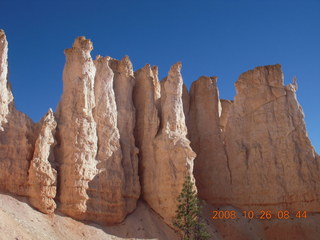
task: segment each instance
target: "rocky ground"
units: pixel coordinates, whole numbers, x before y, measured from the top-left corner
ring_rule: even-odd
[[[158,215],[151,210],[144,202],[139,201],[137,209],[121,223],[115,226],[107,226],[103,227],[97,224],[86,222],[79,222],[58,212],[53,215],[47,215],[35,210],[27,203],[26,198],[7,195],[0,193],[0,240],[43,240],[64,239],[68,240],[91,239],[109,240],[132,239],[168,239],[173,240],[178,239],[174,231],[165,224],[163,222]]]

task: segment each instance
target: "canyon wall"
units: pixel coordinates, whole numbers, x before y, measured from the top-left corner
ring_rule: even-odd
[[[120,60],[98,56],[95,61],[91,57],[92,43],[84,37],[77,38],[71,48],[65,50],[66,60],[63,76],[63,93],[56,112],[49,110],[39,123],[33,123],[29,117],[15,109],[11,90],[8,82],[7,43],[4,31],[0,32],[0,190],[29,197],[31,205],[45,213],[54,213],[58,205],[60,211],[76,219],[93,221],[103,224],[115,224],[123,221],[128,214],[135,210],[139,198],[144,199],[154,211],[160,215],[167,224],[171,225],[178,204],[177,199],[186,176],[190,175],[195,182],[200,197],[215,206],[228,205],[245,210],[306,210],[312,212],[320,212],[319,181],[319,158],[307,136],[302,109],[296,98],[297,82],[284,86],[281,65],[258,67],[241,75],[235,85],[236,93],[234,101],[219,99],[216,77],[201,77],[191,85],[190,92],[183,83],[180,61],[171,67],[166,78],[159,82],[157,67],[148,65],[134,72],[131,61],[127,56]]]
[[[236,97],[229,111],[225,131],[225,142],[232,179],[232,194],[227,201],[235,206],[250,208],[254,206],[258,208],[278,209],[320,211],[319,197],[320,189],[319,161],[306,132],[303,112],[297,101],[295,93],[297,89],[296,81],[284,87],[283,75],[280,64],[271,66],[258,67],[241,75],[235,85],[236,89]]]
[[[182,77],[180,72],[181,68],[181,63],[177,63],[171,67],[167,77],[159,83],[156,68],[151,69],[149,64],[135,73],[137,83],[134,89],[134,101],[137,111],[136,140],[140,149],[140,166],[142,181],[143,197],[150,206],[158,213],[162,216],[167,224],[172,225],[172,223],[178,203],[177,199],[181,191],[185,177],[188,175],[192,176],[194,153],[190,147],[190,142],[186,137],[187,131],[183,109],[182,95],[183,85]]]

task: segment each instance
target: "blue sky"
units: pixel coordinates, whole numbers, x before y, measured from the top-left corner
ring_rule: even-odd
[[[164,77],[172,64],[181,60],[183,64],[182,74],[187,87],[201,75],[219,76],[218,85],[221,98],[233,99],[235,94],[234,83],[241,73],[258,66],[280,63],[283,67],[286,85],[296,74],[299,86],[297,97],[305,112],[308,133],[316,149],[320,153],[320,112],[318,106],[320,100],[320,0],[265,0],[236,0],[186,1],[120,0],[116,1],[102,0],[85,1],[81,0],[32,1],[0,0],[1,11],[0,18],[0,28],[5,29],[9,45],[9,64],[10,78],[17,108],[26,113],[35,121],[39,120],[50,107],[55,109],[62,93],[62,73],[65,60],[63,49],[71,47],[75,37],[83,35],[92,40],[94,45],[93,57],[99,54],[121,59],[124,55],[129,55],[136,70],[148,63],[159,66],[160,79]]]

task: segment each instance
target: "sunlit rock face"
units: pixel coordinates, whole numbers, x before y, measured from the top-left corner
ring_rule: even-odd
[[[39,210],[44,213],[53,213],[56,208],[56,204],[54,200],[56,196],[57,176],[57,172],[54,167],[55,161],[53,153],[53,149],[55,145],[55,139],[54,137],[57,124],[55,120],[54,115],[51,109],[49,109],[48,113],[43,117],[39,124],[39,134],[35,143],[35,148],[32,160],[30,164],[28,180],[29,186],[29,192],[30,202],[33,206]]]
[[[98,173],[95,177],[89,184],[90,187],[88,204],[90,211],[90,219],[92,220],[110,224],[119,222],[123,220],[126,214],[126,205],[124,197],[124,190],[125,186],[124,171],[122,164],[122,154],[120,144],[120,135],[117,126],[117,109],[115,100],[115,96],[113,88],[113,72],[109,66],[110,57],[98,57],[94,62],[96,67],[95,84],[94,90],[95,96],[95,102],[96,106],[93,111],[93,115],[96,122],[98,142],[98,148],[96,158],[98,162],[97,167]]]
[[[135,81],[131,62],[128,56],[126,56],[121,60],[112,59],[110,62],[110,66],[114,74],[114,87],[115,99],[117,107],[117,123],[120,135],[120,143],[122,151],[122,165],[124,170],[125,184],[124,194],[126,205],[126,210],[131,213],[136,207],[136,203],[140,195],[140,185],[138,173],[138,154],[139,150],[135,145],[135,140],[133,134],[136,120],[135,111],[132,98],[132,94]]]
[[[320,212],[319,184],[320,168],[319,157],[315,152],[307,135],[302,110],[296,99],[297,82],[284,86],[281,65],[258,67],[241,75],[235,85],[237,93],[234,101],[219,99],[216,77],[201,77],[192,84],[189,92],[183,82],[181,74],[181,63],[173,64],[166,78],[158,82],[158,68],[148,65],[134,72],[128,56],[120,60],[98,56],[94,62],[91,57],[92,43],[84,37],[77,38],[71,48],[65,50],[66,60],[63,76],[64,90],[56,112],[49,110],[38,124],[33,123],[31,119],[15,109],[11,90],[8,82],[7,43],[5,34],[1,29],[0,34],[0,190],[29,197],[30,203],[43,213],[52,214],[56,209],[76,219],[93,221],[104,225],[121,223],[127,215],[135,210],[139,198],[144,199],[149,205],[171,227],[178,203],[177,198],[181,191],[185,176],[190,175],[196,184],[199,196],[214,206],[238,210],[278,210]],[[280,231],[277,224],[266,224],[256,227],[257,235],[271,239]],[[281,225],[285,231],[304,236],[309,228],[304,224],[290,223],[291,220]],[[231,239],[238,235],[237,228],[220,228],[221,236],[229,235]],[[315,230],[317,216],[310,220],[310,232]]]
[[[270,66],[258,67],[241,75],[236,83],[236,97],[230,108],[225,129],[225,144],[229,161],[231,185],[227,184],[226,188],[231,186],[232,193],[226,202],[235,206],[246,208],[259,208],[278,209],[320,211],[319,200],[319,162],[316,154],[307,135],[304,121],[304,117],[301,107],[297,101],[295,93],[297,86],[295,81],[291,84],[284,86],[283,81],[283,75],[280,64]]]
[[[139,170],[142,188],[142,196],[151,207],[161,216],[167,224],[172,225],[172,221],[178,204],[177,197],[181,191],[185,176],[192,175],[194,153],[190,147],[190,143],[186,138],[187,131],[185,121],[183,104],[182,99],[182,77],[180,73],[181,64],[177,63],[170,69],[168,77],[162,81],[161,88],[158,79],[158,72],[157,67],[151,67],[147,65],[135,72],[136,83],[134,87],[133,98],[136,111],[136,118],[135,137],[137,145],[140,149],[139,156],[140,161]]]
[[[114,73],[109,66],[110,58],[99,56],[94,62],[91,58],[92,43],[83,37],[79,37],[75,41],[72,48],[65,50],[67,60],[64,71],[64,91],[57,111],[58,125],[57,137],[59,142],[55,152],[60,163],[59,173],[60,179],[60,192],[59,199],[61,203],[61,211],[75,218],[95,221],[104,224],[114,224],[122,221],[128,212],[132,211],[135,207],[136,202],[131,202],[127,199],[126,188],[125,169],[119,134],[117,109],[113,87],[114,81]],[[138,192],[135,201],[140,197]]]
[[[161,99],[160,128],[153,142],[155,166],[149,169],[143,171],[152,171],[152,178],[149,180],[153,182],[153,188],[149,195],[145,197],[150,206],[158,213],[162,216],[167,224],[171,225],[178,205],[177,198],[181,191],[186,174],[192,176],[193,168],[193,162],[195,155],[190,146],[190,141],[186,138],[187,130],[183,109],[182,94],[182,89],[183,83],[180,71],[182,66],[180,62],[173,65],[168,73],[168,75],[161,83]]]
[[[220,127],[223,135],[225,129],[226,123],[227,125],[229,111],[231,108],[231,104],[232,106],[233,101],[222,99],[220,99],[220,107],[221,107],[219,111],[220,121]]]
[[[59,173],[60,189],[59,199],[61,203],[61,211],[73,217],[80,219],[85,219],[88,206],[87,207],[89,183],[96,176],[98,172],[96,167],[97,163],[96,157],[97,153],[97,143],[96,124],[94,120],[92,111],[95,106],[94,91],[94,80],[96,69],[90,55],[92,48],[92,43],[83,37],[78,37],[71,48],[65,50],[66,62],[64,69],[63,76],[64,85],[62,97],[57,110],[58,128],[58,136],[59,142],[57,154],[60,165]]]
[[[35,125],[29,117],[17,110],[14,105],[13,97],[8,80],[8,43],[4,31],[0,29],[0,189],[9,192],[21,195],[28,195],[28,170],[33,154],[35,139]]]

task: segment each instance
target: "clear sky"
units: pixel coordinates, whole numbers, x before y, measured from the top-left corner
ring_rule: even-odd
[[[286,84],[291,82],[296,74],[299,86],[297,97],[305,112],[308,133],[316,149],[320,152],[320,84],[320,0],[194,0],[157,0],[85,0],[44,0],[23,1],[13,0],[0,0],[0,28],[5,30],[9,44],[9,64],[10,78],[17,108],[26,113],[36,122],[45,114],[49,107],[55,109],[62,93],[62,73],[65,60],[63,49],[71,47],[75,37],[83,35],[92,40],[94,45],[93,57],[99,54],[120,59],[128,54],[136,70],[148,63],[159,66],[160,79],[166,75],[171,65],[181,60],[183,65],[182,73],[187,87],[201,75],[219,76],[218,85],[221,98],[233,99],[235,94],[234,83],[241,73],[258,66],[280,63],[283,68]]]

